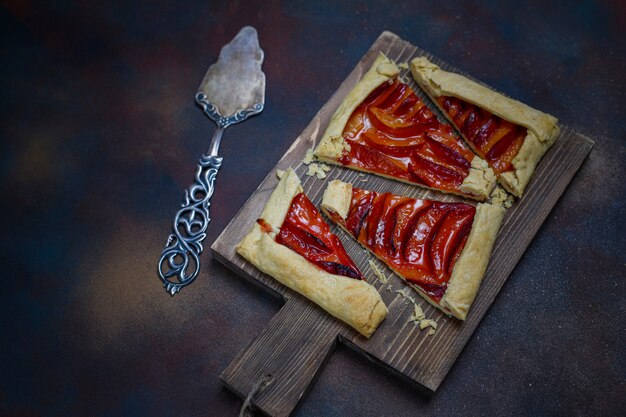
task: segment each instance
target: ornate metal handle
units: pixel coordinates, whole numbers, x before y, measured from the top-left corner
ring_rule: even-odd
[[[203,109],[205,114],[215,122],[218,126],[214,134],[207,154],[202,156],[197,167],[195,182],[185,192],[185,199],[180,210],[176,214],[173,225],[173,233],[169,236],[158,265],[159,275],[165,288],[172,296],[185,286],[191,283],[198,275],[200,268],[199,256],[203,250],[202,242],[206,236],[206,230],[210,221],[209,212],[210,200],[213,194],[215,178],[222,162],[222,158],[217,156],[223,133],[228,126],[245,120],[250,116],[260,113],[263,109],[263,103],[256,103],[249,109],[242,110],[229,117],[222,117],[215,105],[209,102],[204,94],[200,92],[196,94],[196,101]]]
[[[210,221],[209,212],[210,200],[214,191],[214,183],[223,159],[212,152],[216,148],[212,147],[208,155],[203,155],[199,161],[194,182],[185,192],[185,198],[181,208],[176,214],[173,225],[173,233],[169,236],[159,262],[159,275],[165,288],[172,296],[194,280],[198,274],[200,269],[199,255],[203,250],[202,242],[206,236],[206,230]],[[214,136],[214,141],[221,138],[223,130],[219,127]]]

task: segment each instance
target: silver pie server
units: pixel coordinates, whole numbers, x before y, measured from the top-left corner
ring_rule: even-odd
[[[176,213],[173,224],[173,233],[169,236],[159,261],[158,270],[165,289],[173,296],[197,277],[200,269],[200,255],[203,250],[202,242],[206,236],[206,230],[210,220],[209,206],[214,190],[215,179],[223,159],[217,155],[223,133],[226,128],[261,112],[264,108],[265,88],[265,76],[261,68],[264,58],[264,54],[259,45],[257,32],[253,27],[247,26],[240,30],[233,40],[221,49],[218,61],[209,68],[200,85],[195,100],[207,116],[217,124],[208,151],[200,158],[195,177],[195,182],[186,190],[181,209]]]

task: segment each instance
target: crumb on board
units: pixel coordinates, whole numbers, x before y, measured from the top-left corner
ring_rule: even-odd
[[[276,170],[276,174],[278,178],[278,179],[282,179],[283,175],[284,177],[285,171],[286,170],[278,169]]]
[[[368,263],[370,267],[381,283],[386,284],[387,284],[388,280],[386,276],[383,273],[378,267],[372,259],[368,260]]]
[[[420,320],[419,325],[420,329],[425,329],[426,327],[430,327],[434,330],[438,329],[437,328],[437,324],[434,320],[428,319],[422,319],[424,320]]]
[[[410,318],[409,321],[414,323],[418,325],[421,331],[429,326],[431,328],[427,334],[429,337],[435,334],[437,327],[437,323],[433,320],[427,319],[424,312],[422,308],[418,303],[414,303],[414,309],[413,313]]]
[[[408,287],[404,287],[406,288],[396,290],[395,292],[400,295],[404,298],[408,297],[406,292],[408,289]]]
[[[409,293],[411,291],[409,287],[405,287],[404,289],[400,290],[396,290],[395,292],[399,294],[404,298],[410,301],[411,303],[415,304],[416,301],[414,297],[410,296]]]
[[[419,304],[414,304],[414,310],[413,314],[410,318],[411,323],[412,322],[418,323],[422,320],[425,319],[425,314],[423,310]]]
[[[501,186],[495,187],[490,196],[491,204],[496,205],[503,207],[507,209],[511,207],[514,201],[514,197],[506,192]]]
[[[327,177],[326,172],[330,171],[330,167],[324,164],[319,163],[311,163],[308,165],[308,169],[306,175],[309,176],[314,176],[314,175],[319,179],[323,179]]]
[[[398,67],[402,69],[408,69],[409,67],[409,66],[407,62],[403,62],[398,64]]]
[[[302,162],[306,165],[309,165],[315,158],[313,151],[313,149],[308,149]]]

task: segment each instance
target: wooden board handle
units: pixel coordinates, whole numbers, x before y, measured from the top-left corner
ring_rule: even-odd
[[[272,382],[254,396],[252,403],[268,415],[275,417],[287,416],[291,414],[312,383],[314,379],[334,348],[338,339],[338,333],[343,326],[339,321],[322,311],[318,306],[298,295],[294,295],[273,318],[269,324],[250,345],[235,358],[221,376],[222,381],[231,389],[245,398],[253,387],[267,375],[271,375]]]

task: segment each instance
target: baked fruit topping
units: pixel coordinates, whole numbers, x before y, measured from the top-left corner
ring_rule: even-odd
[[[327,210],[329,217],[350,232],[354,238],[386,263],[406,280],[420,287],[433,300],[439,303],[444,293],[453,268],[463,249],[471,228],[476,210],[474,206],[463,203],[447,203],[404,197],[388,193],[379,194],[373,191],[364,190],[353,187],[348,215],[344,220],[337,213]]]
[[[341,242],[335,234],[331,233],[329,226],[323,219],[320,213],[303,192],[299,193],[293,199],[284,221],[275,239],[277,243],[281,244],[291,249],[328,273],[363,280],[363,276],[346,252]],[[256,221],[262,223],[262,218]]]
[[[448,192],[461,193],[459,188],[469,173],[474,154],[458,137],[449,125],[441,123],[434,114],[414,92],[408,85],[394,79],[379,86],[356,108],[348,120],[343,131],[343,137],[349,145],[349,150],[345,152],[339,160],[341,164],[380,174],[389,176]]]
[[[437,100],[442,109],[446,112],[457,128],[473,146],[474,150],[490,165],[496,174],[512,170],[513,168],[512,162],[522,146],[527,133],[526,128],[507,121],[475,105],[455,97],[440,96]]]

